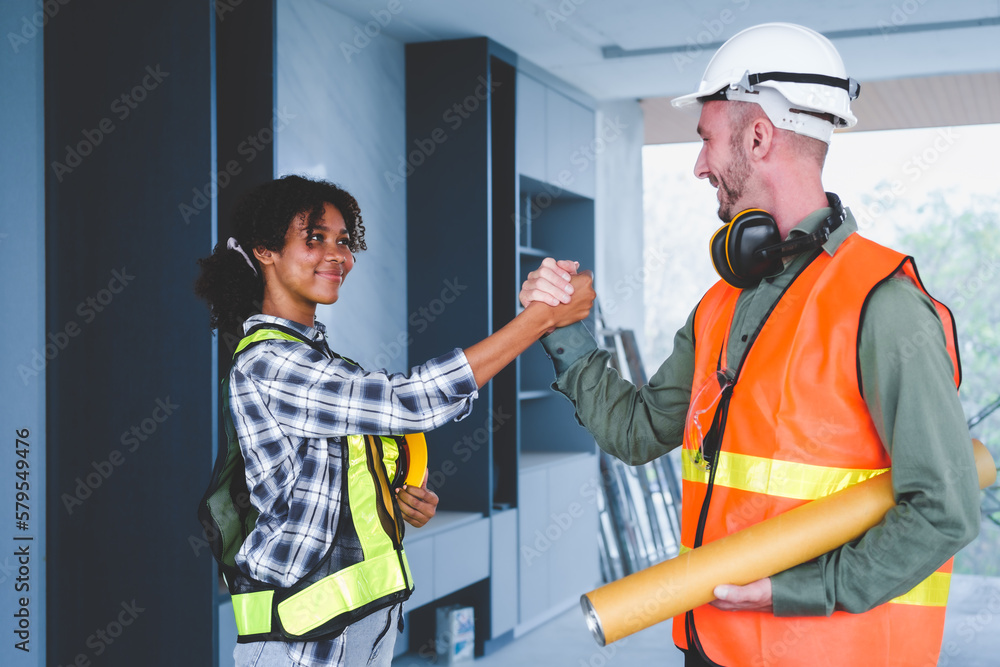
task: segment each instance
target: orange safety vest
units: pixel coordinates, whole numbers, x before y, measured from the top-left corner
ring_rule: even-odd
[[[696,345],[694,383],[682,449],[683,467],[682,549],[696,547],[886,471],[892,465],[864,403],[858,368],[858,337],[865,306],[876,286],[896,275],[905,275],[925,293],[912,259],[854,234],[845,240],[833,257],[821,251],[782,294],[744,355],[739,368],[730,370],[731,383],[717,381],[726,364],[726,346],[739,291],[720,281],[709,290],[697,308],[694,325]],[[726,666],[886,667],[936,664],[941,645],[951,567],[951,560],[910,592],[861,615],[836,610],[830,617],[781,618],[770,613],[721,611],[707,604],[673,620],[673,639],[683,649],[698,647],[711,662]],[[953,320],[946,306],[933,301],[942,320],[958,386],[960,375]],[[720,444],[716,450],[698,447],[706,437]]]

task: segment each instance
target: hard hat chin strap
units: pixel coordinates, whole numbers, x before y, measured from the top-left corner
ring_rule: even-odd
[[[852,101],[858,98],[860,91],[860,83],[851,77],[846,79],[818,74],[782,72],[768,72],[752,74],[747,70],[742,78],[736,85],[748,92],[754,92],[754,86],[765,81],[770,81],[824,85],[844,89]]]

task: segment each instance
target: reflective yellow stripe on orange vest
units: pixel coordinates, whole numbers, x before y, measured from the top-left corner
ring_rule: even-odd
[[[889,468],[873,469],[854,469],[819,466],[726,452],[718,452],[715,464],[717,468],[714,485],[780,497],[804,500],[816,500],[886,472]],[[690,449],[683,449],[682,454],[684,480],[692,482],[707,484],[709,473],[696,462],[694,451]]]
[[[951,572],[934,572],[930,576],[908,592],[889,601],[890,603],[915,605],[945,607],[947,603],[951,576]]]
[[[844,469],[794,463],[720,451],[717,458],[718,470],[713,484],[751,492],[796,499],[815,500],[883,473],[889,469]],[[950,573],[936,572],[905,594],[891,600],[891,603],[927,606],[946,606],[950,583]],[[691,482],[707,483],[709,473],[696,463],[693,451],[685,448],[682,453],[684,479]],[[692,549],[686,545],[681,545],[679,553],[683,554]]]

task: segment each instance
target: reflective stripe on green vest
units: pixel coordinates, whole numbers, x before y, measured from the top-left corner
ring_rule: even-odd
[[[390,486],[392,486],[396,477],[398,464],[400,456],[399,447],[395,439],[381,437],[383,456],[382,458]]]
[[[296,337],[283,331],[274,329],[260,329],[241,339],[234,353],[234,358],[250,344],[266,340],[275,340],[280,339],[289,340],[295,342],[303,342],[303,338]]]
[[[347,450],[347,493],[354,529],[362,548],[364,560],[329,575],[277,602],[275,596],[282,591],[272,589],[232,595],[238,635],[266,635],[283,630],[286,636],[301,636],[339,617],[393,595],[412,591],[412,575],[401,544],[402,532],[394,507],[394,495],[391,485],[396,473],[399,451],[398,443],[392,437],[351,435],[345,438]],[[264,340],[284,339],[301,342],[301,339],[279,330],[261,329],[241,340],[236,350],[236,355],[251,344]],[[282,627],[274,628],[272,621],[275,611]],[[380,507],[392,518],[384,523]],[[389,523],[396,534],[389,533]]]
[[[390,594],[410,589],[411,576],[405,553],[400,549],[397,553],[393,540],[383,529],[376,508],[381,485],[369,474],[367,459],[371,449],[363,436],[348,436],[348,494],[354,526],[364,553],[365,560],[332,574],[277,604],[278,617],[287,634],[302,635],[340,615],[362,607]],[[242,635],[271,633],[271,611],[274,604],[274,591],[261,591],[253,593],[234,595],[233,600],[238,632]]]

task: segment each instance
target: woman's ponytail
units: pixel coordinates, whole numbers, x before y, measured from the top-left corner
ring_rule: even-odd
[[[197,260],[202,271],[195,283],[195,293],[209,304],[211,316],[210,324],[213,329],[240,334],[243,321],[250,316],[261,311],[264,284],[252,255],[242,252],[239,244],[220,241],[211,256]],[[227,247],[235,244],[237,248]]]

